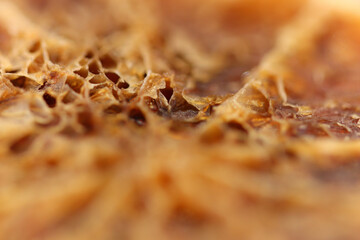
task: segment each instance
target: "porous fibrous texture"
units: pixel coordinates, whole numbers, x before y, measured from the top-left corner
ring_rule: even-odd
[[[49,239],[54,240],[74,239],[129,240],[161,239],[248,240],[358,240],[360,234],[360,2],[356,0],[102,0],[0,0],[0,239],[15,240]]]

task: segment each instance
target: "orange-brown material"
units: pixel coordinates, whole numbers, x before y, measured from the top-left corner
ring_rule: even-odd
[[[128,240],[166,239],[283,240],[358,240],[360,235],[360,5],[358,0],[76,0],[0,0],[0,239],[19,240],[115,239]]]

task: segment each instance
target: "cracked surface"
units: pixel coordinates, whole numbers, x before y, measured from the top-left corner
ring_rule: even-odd
[[[358,239],[360,226],[360,167],[360,104],[358,95],[360,66],[360,4],[355,0],[292,0],[223,0],[150,0],[0,0],[0,239],[150,239],[240,239],[255,240],[308,239],[315,240]]]

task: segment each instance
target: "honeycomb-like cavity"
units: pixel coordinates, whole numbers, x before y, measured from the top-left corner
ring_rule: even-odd
[[[254,240],[307,239],[311,240],[360,239],[360,94],[360,3],[356,0],[112,0],[0,0],[0,239],[22,240],[109,239],[195,239]]]

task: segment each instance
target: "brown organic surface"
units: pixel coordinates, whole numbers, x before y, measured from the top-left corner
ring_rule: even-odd
[[[213,240],[358,240],[360,235],[360,2],[355,0],[56,0],[0,0],[0,240],[63,240],[67,239],[132,240],[154,239]]]

